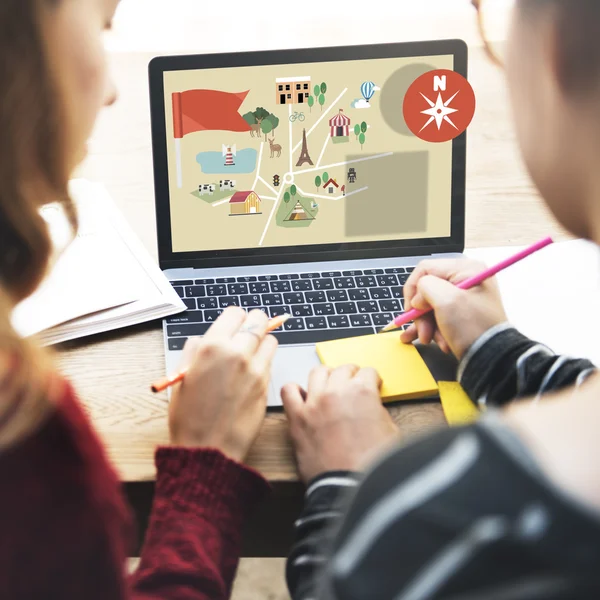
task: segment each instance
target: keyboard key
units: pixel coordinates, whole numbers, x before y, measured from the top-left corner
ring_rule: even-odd
[[[268,307],[261,306],[259,307],[255,307],[257,308],[252,310],[260,310],[266,314],[268,316],[270,316]],[[275,308],[274,306],[273,308]]]
[[[264,275],[258,277],[258,281],[274,281],[279,279],[278,275]]]
[[[271,317],[272,318],[286,314],[291,314],[290,312],[290,308],[287,306],[273,306],[269,307],[269,313]]]
[[[185,297],[185,293],[184,288],[180,287],[174,287],[174,289],[181,299]]]
[[[282,280],[297,280],[299,279],[299,275],[297,274],[286,274],[282,275],[279,275],[279,279]]]
[[[217,298],[213,297],[205,297],[203,298],[198,298],[197,301],[198,309],[214,309],[218,308],[218,302]]]
[[[303,331],[291,331],[275,332],[275,335],[281,345],[308,344],[316,343],[366,335],[372,335],[374,331],[372,326],[361,328],[323,329],[307,329]]]
[[[334,316],[327,317],[329,327],[332,329],[342,328],[346,328],[350,327],[350,322],[347,316],[343,315],[338,315]]]
[[[304,319],[300,318],[290,318],[284,325],[285,331],[293,331],[304,330],[305,326]]]
[[[364,270],[364,274],[367,275],[380,275],[384,273],[385,272],[381,269],[367,269],[369,270]]]
[[[186,323],[191,323],[204,322],[204,316],[202,310],[198,311],[187,311],[185,312],[166,319],[167,324]]]
[[[327,322],[325,317],[321,316],[322,317],[311,317],[306,319],[306,325],[307,329],[327,329]]]
[[[414,271],[415,267],[407,267],[406,270],[408,273],[412,273]]]
[[[228,293],[230,295],[244,295],[249,293],[248,289],[248,285],[245,283],[238,283],[234,284],[227,285]]]
[[[304,274],[300,274],[300,278],[303,279],[314,279],[319,278],[322,276],[318,273],[302,273]]]
[[[358,302],[357,304],[359,313],[375,313],[379,312],[379,308],[376,301],[370,301],[366,302]]]
[[[366,289],[352,289],[348,291],[349,299],[354,301],[359,300],[369,300],[370,298],[369,291]]]
[[[183,301],[186,305],[189,311],[190,310],[194,310],[197,308],[196,303],[196,299],[194,298],[184,298]]]
[[[398,285],[398,280],[396,276],[392,274],[384,275],[377,276],[377,281],[379,286],[383,287],[388,286],[394,286]]]
[[[327,300],[330,302],[341,302],[348,301],[348,294],[346,290],[334,290],[327,292]]]
[[[290,292],[291,290],[291,284],[287,281],[277,281],[270,283],[270,290],[275,293]]]
[[[238,306],[240,305],[240,301],[238,296],[223,296],[219,298],[219,304],[220,308],[226,308],[230,306]]]
[[[283,298],[281,294],[266,294],[262,296],[262,303],[266,306],[283,305]]]
[[[389,300],[381,300],[379,303],[381,310],[385,312],[392,312],[397,313],[402,311],[402,304],[399,300],[395,299],[391,299]]]
[[[223,310],[219,309],[217,310],[206,310],[204,314],[205,321],[208,322],[212,322],[216,321],[218,317],[222,314]]]
[[[176,351],[183,350],[184,346],[187,341],[187,338],[174,338],[168,340],[168,346],[169,350],[174,351]]]
[[[372,315],[371,316],[376,327],[382,327],[387,325],[393,320],[394,316],[390,313],[381,313]]]
[[[370,291],[372,300],[373,299],[379,300],[383,299],[387,299],[391,298],[391,293],[389,289],[385,288],[372,288]]]
[[[205,286],[189,286],[185,288],[185,293],[186,297],[202,297],[206,295],[206,290]]]
[[[235,277],[227,277],[223,278],[217,278],[216,281],[217,284],[224,284],[235,283],[236,279]]]
[[[178,280],[176,281],[172,281],[171,284],[173,286],[178,286],[182,287],[194,285],[194,281],[190,280]]]
[[[349,314],[353,314],[358,313],[356,303],[352,302],[342,302],[335,304],[337,314],[342,315]]]
[[[270,292],[269,285],[267,282],[260,282],[256,283],[250,283],[249,288],[250,295],[251,294],[255,294],[268,293]]]
[[[331,315],[335,314],[335,309],[333,304],[328,303],[324,304],[314,304],[313,307],[315,314],[319,316],[322,315]]]
[[[305,292],[306,302],[315,303],[326,302],[325,292],[321,291],[311,291],[311,292]]]
[[[317,290],[324,290],[333,289],[334,285],[333,284],[333,280],[331,279],[324,278],[324,279],[313,280],[314,289]]]
[[[370,287],[376,287],[377,283],[375,277],[369,276],[364,276],[360,277],[357,277],[356,280],[357,287],[361,288]]]
[[[240,297],[241,306],[245,308],[252,307],[258,307],[262,305],[262,300],[260,295],[245,295]]]
[[[291,308],[291,314],[295,317],[308,317],[313,316],[313,310],[311,305],[292,305]]]
[[[352,276],[352,277],[364,275],[362,270],[348,270],[350,271],[345,271],[341,274],[345,277]]]
[[[352,277],[345,277],[343,278],[338,278],[334,279],[334,284],[336,289],[347,289],[356,287],[356,283]]]
[[[350,322],[352,327],[368,327],[372,326],[371,320],[369,314],[355,314],[350,316]]]
[[[194,283],[196,285],[210,285],[215,283],[215,280],[213,279],[197,279],[199,280],[195,280]]]
[[[340,277],[342,276],[341,272],[338,272],[332,271],[330,272],[325,272],[321,273],[321,277],[329,278]]]
[[[283,295],[284,301],[287,304],[304,304],[305,302],[303,293],[299,292],[295,292],[293,293],[287,293]]]
[[[404,297],[404,290],[400,287],[392,287],[394,288],[390,288],[392,292],[392,297],[394,298],[398,298],[403,299]]]
[[[399,274],[406,273],[406,269],[402,267],[397,267],[395,268],[389,268],[385,269],[385,273],[388,274]]]
[[[410,275],[408,274],[400,274],[402,275],[398,275],[398,278],[400,285],[404,285],[408,279]]]
[[[241,283],[245,283],[256,282],[257,280],[258,279],[254,276],[240,276],[242,277],[237,277],[237,282]]]
[[[313,289],[312,284],[310,280],[300,280],[292,282],[292,290],[295,291],[309,291]]]
[[[210,285],[206,287],[206,295],[209,296],[224,296],[226,293],[226,286],[224,285]]]
[[[167,337],[179,337],[200,336],[205,334],[209,327],[209,323],[197,323],[193,324],[174,325],[167,326]]]

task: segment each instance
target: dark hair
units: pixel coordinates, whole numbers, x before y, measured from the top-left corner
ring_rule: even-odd
[[[562,84],[567,91],[576,93],[587,92],[597,89],[600,84],[600,0],[521,0],[518,4],[525,15],[532,18],[539,17],[541,10],[550,9],[555,11],[560,54],[559,73]]]

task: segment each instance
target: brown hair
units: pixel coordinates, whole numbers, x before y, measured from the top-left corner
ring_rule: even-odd
[[[66,164],[64,123],[57,81],[53,78],[42,26],[47,13],[55,9],[61,0],[1,0],[0,5],[0,354],[10,361],[0,360],[0,365],[11,364],[11,381],[22,384],[15,389],[29,388],[32,394],[36,387],[33,382],[41,371],[41,353],[17,336],[10,324],[10,313],[14,304],[32,293],[45,275],[52,249],[47,226],[39,212],[41,205],[56,201],[61,202],[72,225],[76,225],[75,211],[67,193],[69,175]]]
[[[568,92],[575,93],[585,93],[596,90],[600,85],[600,38],[598,28],[600,24],[600,0],[521,0],[518,4],[523,14],[534,19],[540,15],[539,10],[550,9],[556,11],[557,36],[560,45],[559,68],[559,75],[561,83]]]

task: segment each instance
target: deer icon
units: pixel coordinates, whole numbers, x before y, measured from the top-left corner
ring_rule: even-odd
[[[274,157],[275,152],[277,152],[277,157],[280,157],[281,155],[282,150],[282,146],[274,143],[275,139],[276,138],[269,138],[269,141],[271,153],[271,158],[275,158]]]
[[[261,138],[261,124],[264,119],[265,118],[256,118],[257,123],[250,125],[251,129],[250,133],[251,137],[255,137],[253,133],[256,133],[256,137]]]

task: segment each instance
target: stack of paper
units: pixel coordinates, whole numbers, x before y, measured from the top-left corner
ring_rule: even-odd
[[[13,326],[24,337],[37,335],[43,345],[53,344],[160,318],[187,310],[185,306],[119,211],[102,185],[83,180],[73,180],[69,189],[79,211],[80,227],[76,238],[64,249],[44,282],[34,294],[17,306],[12,315]],[[56,204],[42,208],[42,214],[49,225],[54,244],[57,249],[63,248],[68,240],[69,232],[62,210]]]

